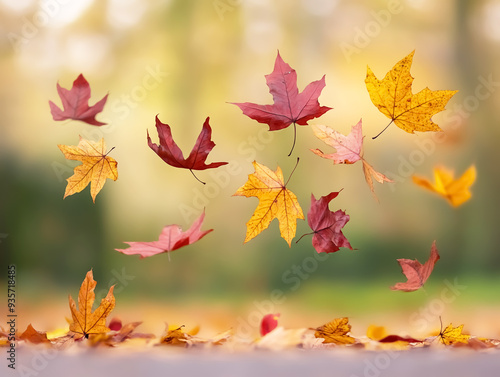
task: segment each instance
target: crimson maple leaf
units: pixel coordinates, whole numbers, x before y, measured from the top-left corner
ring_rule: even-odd
[[[307,217],[308,224],[313,231],[313,235],[312,244],[318,253],[322,252],[329,253],[336,252],[342,247],[353,249],[346,237],[342,234],[342,229],[349,220],[350,216],[345,214],[341,209],[334,212],[330,211],[328,206],[331,200],[338,196],[339,192],[332,192],[325,196],[322,196],[318,201],[311,193],[311,205]]]
[[[57,90],[63,105],[63,110],[62,110],[50,100],[49,104],[54,121],[60,121],[68,119],[79,120],[92,125],[99,126],[105,125],[106,123],[100,122],[95,119],[95,116],[102,111],[107,99],[108,95],[105,95],[102,99],[92,106],[87,105],[91,95],[90,85],[89,84],[81,73],[74,82],[72,88],[69,90],[62,88],[57,82]]]
[[[169,225],[164,227],[159,237],[159,241],[145,242],[124,242],[131,246],[127,249],[114,249],[126,255],[140,255],[141,259],[165,252],[169,252],[191,244],[199,240],[214,229],[210,229],[202,232],[201,228],[205,215],[204,211],[187,231],[183,232],[180,226],[176,225]]]
[[[407,277],[407,282],[395,284],[391,289],[394,290],[399,290],[407,292],[415,291],[416,290],[423,286],[433,270],[435,264],[440,258],[436,245],[436,242],[434,241],[431,248],[431,253],[429,258],[423,266],[418,260],[402,259],[397,260],[402,269],[402,273]]]
[[[318,98],[322,90],[325,86],[325,74],[320,80],[314,81],[307,85],[303,91],[299,93],[297,85],[297,76],[296,71],[283,61],[278,51],[273,72],[265,76],[267,85],[274,101],[273,105],[261,105],[249,102],[239,103],[232,103],[239,107],[245,115],[261,123],[269,124],[269,131],[274,131],[286,128],[293,123],[294,125],[294,146],[296,135],[296,124],[301,125],[307,125],[309,120],[319,117],[332,108],[319,105]]]
[[[202,170],[214,168],[227,164],[227,162],[215,162],[208,164],[205,163],[207,157],[211,150],[214,148],[215,144],[211,139],[212,130],[209,124],[209,117],[206,118],[201,131],[191,152],[187,159],[183,158],[183,153],[173,139],[170,126],[161,122],[156,115],[156,126],[160,144],[158,145],[152,142],[148,131],[147,138],[149,147],[164,161],[168,164],[174,167],[189,169],[196,179],[200,181],[193,172],[193,170]]]

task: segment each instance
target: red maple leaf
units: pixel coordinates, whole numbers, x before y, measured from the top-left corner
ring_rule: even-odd
[[[269,130],[272,131],[283,129],[294,123],[294,145],[296,134],[296,124],[301,125],[307,125],[309,120],[319,117],[332,108],[319,105],[318,98],[326,84],[324,74],[321,80],[314,81],[307,85],[303,91],[299,93],[297,85],[297,76],[296,71],[283,61],[278,52],[273,71],[271,74],[265,76],[267,85],[274,101],[273,105],[261,105],[247,102],[241,103],[233,103],[241,109],[244,114],[257,121],[269,125]]]
[[[107,99],[108,95],[105,96],[93,106],[89,106],[88,104],[91,94],[90,85],[81,73],[74,82],[72,88],[69,90],[62,88],[57,82],[57,90],[63,105],[63,110],[62,110],[50,100],[49,104],[54,121],[60,121],[68,119],[79,120],[95,126],[101,126],[106,124],[95,119],[95,116],[102,111]]]
[[[140,255],[141,259],[162,253],[172,251],[191,244],[199,240],[209,233],[213,231],[213,228],[202,232],[201,228],[205,215],[204,211],[187,231],[183,232],[180,226],[176,225],[169,225],[164,227],[159,237],[159,241],[145,242],[124,242],[131,246],[127,249],[114,249],[126,255]]]
[[[424,284],[429,277],[434,268],[435,263],[440,259],[436,245],[434,240],[431,249],[431,253],[429,258],[423,266],[418,260],[402,259],[397,260],[402,269],[402,273],[407,277],[407,282],[395,284],[391,289],[394,290],[399,290],[407,292],[415,291],[424,285]]]
[[[311,205],[307,217],[308,223],[313,232],[312,244],[318,253],[323,252],[330,253],[338,251],[342,247],[353,249],[346,237],[342,234],[342,229],[349,220],[350,216],[346,215],[344,211],[340,210],[333,212],[328,209],[329,202],[337,196],[340,192],[332,192],[326,196],[323,196],[317,201],[312,193],[311,196]]]
[[[214,168],[227,164],[227,162],[214,162],[207,165],[205,162],[210,151],[214,148],[215,144],[211,139],[212,130],[209,124],[209,117],[206,118],[201,131],[191,152],[187,159],[183,158],[183,153],[173,139],[170,126],[161,122],[156,115],[156,126],[160,144],[158,145],[152,142],[148,131],[147,138],[149,147],[164,161],[168,164],[174,167],[189,169],[195,178],[199,180],[194,174],[192,170],[202,170]]]

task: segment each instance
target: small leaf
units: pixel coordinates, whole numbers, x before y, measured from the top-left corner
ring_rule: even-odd
[[[315,334],[314,334],[316,338],[325,338],[324,343],[332,343],[340,345],[345,344],[353,344],[357,341],[352,337],[347,334],[351,331],[351,326],[348,322],[348,317],[334,319],[328,323],[315,329]]]

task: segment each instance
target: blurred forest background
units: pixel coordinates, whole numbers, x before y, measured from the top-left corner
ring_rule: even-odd
[[[0,32],[0,132],[0,242],[3,285],[8,264],[17,264],[19,305],[43,310],[50,302],[61,306],[68,317],[67,294],[75,296],[86,272],[93,267],[99,296],[116,283],[117,313],[139,321],[141,304],[175,306],[180,314],[190,304],[199,311],[221,306],[231,313],[250,313],[279,289],[283,298],[272,309],[290,317],[308,309],[328,312],[333,316],[418,310],[440,296],[449,283],[458,282],[466,287],[434,314],[442,314],[445,321],[460,320],[459,311],[476,307],[499,307],[500,234],[498,230],[500,179],[498,172],[500,123],[500,1],[363,0],[163,0],[44,0],[1,0]],[[374,167],[397,182],[374,186],[380,202],[375,201],[364,181],[361,164],[337,166],[310,153],[309,148],[329,149],[306,127],[299,127],[294,154],[287,158],[293,137],[293,127],[275,132],[243,115],[231,102],[273,103],[263,76],[272,72],[277,52],[297,71],[299,90],[326,74],[326,85],[318,102],[334,109],[309,124],[325,124],[345,134],[362,118],[365,138],[365,157]],[[344,210],[352,217],[343,232],[356,250],[342,249],[319,260],[309,237],[289,247],[279,235],[277,220],[263,233],[245,245],[246,224],[257,204],[257,199],[230,196],[246,181],[254,159],[274,170],[278,164],[288,178],[298,156],[301,160],[288,186],[297,196],[305,214],[309,208],[311,192],[318,197],[344,188],[329,208]],[[367,64],[380,79],[411,50],[416,50],[412,70],[414,94],[424,88],[459,90],[442,113],[432,117],[446,133],[442,138],[430,133],[408,134],[393,125],[376,140],[370,139],[389,123],[370,101],[364,82]],[[56,144],[77,145],[78,135],[95,140],[104,137],[112,157],[118,161],[119,181],[108,181],[93,205],[88,189],[62,200],[64,190],[75,163],[66,161]],[[207,185],[200,185],[189,172],[166,165],[147,147],[146,129],[156,142],[155,115],[172,127],[173,137],[187,156],[208,115],[216,145],[207,161],[230,161],[230,165],[197,174]],[[83,73],[92,87],[91,105],[109,93],[108,103],[97,119],[109,124],[99,128],[75,121],[54,122],[47,101],[60,105],[55,83],[69,89],[79,73]],[[201,241],[184,249],[142,260],[113,250],[126,247],[125,241],[154,241],[164,225],[178,224],[186,230],[205,207],[205,229],[215,229]],[[444,200],[413,185],[411,174],[432,177],[432,168],[442,163],[460,175],[473,163],[479,172],[470,201],[454,209]],[[390,291],[389,286],[404,279],[396,258],[426,260],[434,239],[442,256],[424,290],[409,294]],[[306,221],[298,221],[297,238],[310,231]],[[129,314],[119,306],[128,302],[138,312]]]

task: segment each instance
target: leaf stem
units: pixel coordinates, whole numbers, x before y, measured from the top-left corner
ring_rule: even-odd
[[[312,235],[316,232],[311,232],[309,233],[304,234],[295,242],[297,243],[305,236]]]
[[[200,180],[195,174],[192,170],[193,169],[189,169],[192,174],[196,179],[197,180],[204,185],[206,184],[206,183]]]
[[[292,153],[294,149],[294,147],[296,143],[296,124],[295,122],[293,123],[294,129],[294,134],[293,143],[290,151],[288,155],[288,157],[291,156]]]
[[[296,165],[295,166],[290,174],[290,175],[284,186],[285,188],[288,184],[288,183],[297,167],[299,162],[299,157],[297,157]]]
[[[379,136],[392,124],[394,120],[391,120],[391,121],[380,133],[373,137],[372,138],[373,140],[377,138]]]
[[[115,149],[115,147],[112,147],[106,154],[105,156],[107,156],[111,151]]]

